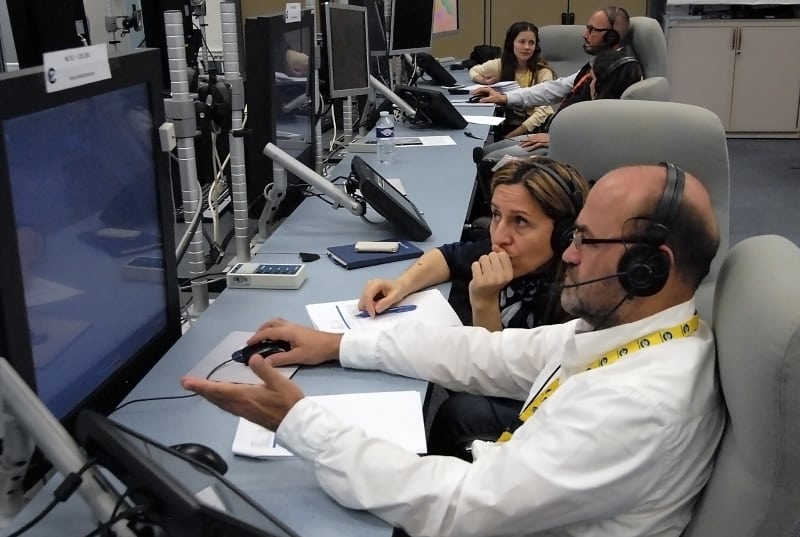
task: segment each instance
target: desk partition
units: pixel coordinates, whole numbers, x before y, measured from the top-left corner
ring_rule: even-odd
[[[254,331],[263,321],[276,316],[309,325],[305,304],[356,298],[367,278],[394,278],[406,268],[408,261],[347,271],[325,257],[326,247],[364,240],[378,240],[397,236],[387,225],[369,225],[345,210],[334,210],[316,198],[305,200],[257,251],[254,262],[297,263],[299,251],[319,253],[321,259],[306,264],[307,278],[299,290],[226,289],[129,395],[127,400],[185,394],[178,381],[232,330]],[[220,453],[230,466],[226,477],[303,537],[329,537],[333,535],[389,537],[393,528],[370,513],[342,508],[320,488],[309,465],[292,458],[285,460],[254,460],[232,456],[231,445],[239,419],[220,410],[199,397],[183,399],[135,403],[114,414],[110,417],[166,445],[199,441]],[[386,178],[400,178],[409,198],[421,209],[434,234],[425,242],[415,243],[424,250],[459,239],[474,189],[475,168],[471,149],[483,144],[458,130],[438,131],[401,124],[396,127],[396,136],[450,135],[457,144],[449,146],[397,148],[394,163],[380,166],[374,153],[360,155]],[[294,378],[307,395],[359,392],[415,390],[424,398],[427,382],[373,371],[344,370],[334,363],[299,369]],[[85,506],[76,499],[53,512],[37,526],[37,535],[78,535],[90,532]],[[351,156],[346,156],[332,171],[330,177],[349,174]],[[20,524],[47,502],[48,498],[38,498],[18,519]],[[463,107],[462,114],[491,115],[492,107]],[[486,125],[468,125],[472,134],[483,139],[489,134]],[[219,356],[220,363],[228,357]]]

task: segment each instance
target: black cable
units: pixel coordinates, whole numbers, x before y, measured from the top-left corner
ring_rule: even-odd
[[[122,404],[112,410],[110,414],[118,411],[127,406],[135,403],[155,401],[166,400],[174,400],[194,397],[199,394],[193,393],[193,394],[174,396],[163,396],[148,398],[135,399]],[[221,363],[216,366],[206,375],[205,379],[210,380],[211,376],[221,368],[229,363],[235,361],[231,358]]]
[[[142,514],[152,507],[148,505],[142,505],[140,506],[136,506],[113,516],[107,521],[101,524],[89,533],[84,536],[87,537],[95,537],[99,536],[104,537],[108,536],[110,537],[115,535],[111,529],[119,521],[132,518],[134,516]]]
[[[6,537],[17,537],[26,532],[41,521],[44,517],[52,511],[57,504],[66,501],[79,487],[82,482],[81,476],[92,466],[96,463],[96,459],[90,459],[76,472],[71,473],[65,477],[61,484],[57,487],[53,493],[54,498],[45,508],[26,524],[11,534]]]
[[[202,30],[197,24],[198,23],[192,22],[193,26],[199,31],[203,44],[206,50],[211,57],[211,59],[215,64],[216,66],[217,62],[217,61],[214,55],[209,47],[205,38],[205,36]]]

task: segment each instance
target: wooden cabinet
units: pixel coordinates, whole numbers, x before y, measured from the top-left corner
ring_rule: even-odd
[[[798,112],[800,100],[800,64],[796,52],[800,47],[800,20],[769,20],[681,21],[670,24],[667,33],[668,55],[668,78],[670,82],[671,100],[701,106],[710,110],[718,115],[729,134],[736,136],[798,136]]]

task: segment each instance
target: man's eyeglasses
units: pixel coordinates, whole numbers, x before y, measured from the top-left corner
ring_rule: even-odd
[[[583,231],[577,229],[573,229],[566,232],[566,234],[569,238],[571,243],[579,250],[583,245],[602,244],[621,244],[625,245],[642,244],[648,242],[641,239],[633,238],[626,239],[622,237],[616,238],[593,238],[585,237]]]
[[[586,27],[587,31],[591,34],[595,32],[605,32],[610,31],[614,28],[597,28],[590,24],[587,24]]]

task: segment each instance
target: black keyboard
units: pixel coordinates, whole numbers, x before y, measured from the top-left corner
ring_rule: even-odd
[[[208,197],[212,183],[207,183],[201,186],[201,206],[203,209],[203,221],[212,221],[212,216],[207,204]],[[217,210],[219,214],[221,214],[230,208],[231,198],[229,189],[225,186],[217,197]],[[183,204],[176,207],[175,216],[177,223],[185,222],[184,209]]]

